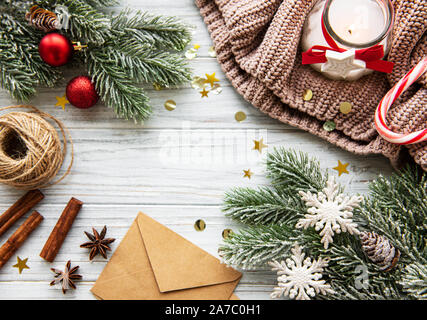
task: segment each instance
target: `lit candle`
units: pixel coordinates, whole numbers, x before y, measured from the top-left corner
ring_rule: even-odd
[[[367,48],[377,45],[382,45],[384,50],[384,54],[388,53],[390,37],[390,33],[393,21],[393,8],[389,0],[321,0],[314,7],[307,18],[305,23],[301,40],[302,50],[306,51],[315,46],[330,46],[324,36],[325,29],[329,35],[339,47],[348,51],[345,53],[327,51],[325,56],[329,59],[327,63],[322,63],[310,64],[314,69],[335,80],[354,80],[358,79],[362,76],[372,72],[372,70],[366,68],[364,62],[356,59],[351,60],[351,54],[358,49]],[[336,67],[341,60],[346,62],[340,67],[330,68],[334,62]],[[321,29],[324,24],[324,30]]]

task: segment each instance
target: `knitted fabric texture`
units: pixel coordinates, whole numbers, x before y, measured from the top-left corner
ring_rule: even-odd
[[[427,54],[427,0],[393,0],[395,11],[395,23],[388,60],[396,63],[392,74],[387,75],[383,73],[375,72],[354,82],[334,81],[326,78],[309,66],[301,64],[301,50],[299,44],[305,19],[317,0],[195,0],[213,39],[219,63],[232,84],[244,98],[269,116],[291,125],[305,130],[349,151],[359,154],[382,154],[390,159],[392,164],[396,167],[402,164],[407,150],[417,163],[427,170],[427,142],[410,145],[405,147],[387,142],[378,134],[374,126],[374,116],[377,105],[390,88]],[[396,101],[390,110],[387,121],[394,132],[409,132],[425,128],[427,121],[426,105],[427,99],[427,78],[426,74]],[[349,114],[342,114],[339,110],[340,102],[350,102],[353,107]],[[323,129],[323,123],[328,120],[334,121],[337,129],[329,133]],[[305,89],[311,89],[314,94],[310,101],[304,101],[302,97]]]

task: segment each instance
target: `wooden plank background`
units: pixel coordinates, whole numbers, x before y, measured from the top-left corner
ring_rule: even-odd
[[[90,231],[92,226],[100,229],[105,224],[109,227],[108,236],[117,238],[112,250],[116,248],[139,211],[144,212],[215,256],[225,228],[236,230],[240,227],[224,217],[220,209],[223,192],[234,186],[257,186],[269,183],[264,177],[263,155],[253,150],[253,139],[263,138],[270,148],[281,146],[299,149],[318,157],[323,168],[331,170],[339,160],[349,163],[350,174],[339,177],[349,192],[367,192],[367,182],[379,173],[389,174],[392,170],[387,160],[380,156],[358,156],[348,153],[304,132],[273,120],[258,111],[240,97],[229,84],[215,59],[209,56],[208,50],[212,43],[206,28],[192,0],[129,0],[123,5],[160,14],[174,14],[195,27],[193,44],[199,44],[198,58],[190,61],[195,75],[202,76],[216,72],[224,91],[220,94],[201,99],[199,93],[188,85],[177,89],[158,91],[146,86],[155,111],[151,119],[143,125],[117,119],[112,111],[100,104],[89,110],[79,110],[67,104],[66,111],[54,106],[57,97],[64,94],[67,81],[77,73],[69,69],[65,78],[58,88],[41,90],[31,103],[65,122],[71,132],[75,147],[75,165],[70,175],[63,183],[43,191],[47,197],[37,208],[46,219],[24,245],[0,271],[0,299],[94,299],[89,290],[106,264],[104,258],[97,258],[89,263],[87,250],[78,246],[86,240],[83,231]],[[85,203],[54,263],[50,264],[39,258],[39,252],[67,202],[72,195]],[[269,299],[269,294],[275,284],[275,275],[268,270],[245,272],[236,292],[241,299]],[[79,266],[84,280],[78,284],[78,289],[64,295],[56,288],[48,285],[52,278],[50,267],[63,268],[68,259]],[[0,185],[0,211],[5,210],[24,193]],[[17,255],[28,260],[29,269],[20,274],[13,266]],[[196,232],[192,224],[198,219],[203,219],[208,227],[204,232]],[[5,91],[0,91],[0,107],[14,104]],[[167,99],[174,99],[178,105],[175,111],[168,111],[162,106]],[[244,111],[248,116],[246,121],[239,123],[233,118],[237,111]],[[256,174],[251,179],[243,178],[243,169],[249,169]],[[10,230],[0,240],[2,244],[14,231]]]

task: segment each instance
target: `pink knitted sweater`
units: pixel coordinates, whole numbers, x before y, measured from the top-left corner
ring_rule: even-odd
[[[353,82],[329,80],[308,66],[301,65],[301,50],[299,44],[304,21],[317,0],[196,0],[213,39],[219,63],[232,84],[242,96],[256,107],[273,118],[305,130],[347,150],[360,154],[382,154],[389,158],[394,166],[400,165],[408,152],[427,171],[427,142],[402,147],[389,143],[378,135],[374,126],[374,115],[378,103],[390,88],[394,84],[427,53],[427,0],[394,0],[395,22],[392,45],[388,57],[395,65],[393,73],[388,75],[376,72]],[[408,90],[393,106],[388,115],[388,121],[395,132],[408,132],[425,128],[427,123],[427,78],[425,75]],[[354,106],[349,114],[344,114],[339,111],[340,102],[349,102]],[[323,123],[328,120],[335,121],[336,130],[329,132],[323,129]],[[303,96],[304,89],[311,89],[314,97],[309,101],[304,101]]]

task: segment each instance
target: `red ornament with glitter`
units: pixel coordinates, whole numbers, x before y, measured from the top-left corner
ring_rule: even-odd
[[[69,39],[62,35],[58,33],[49,33],[43,37],[39,44],[39,52],[41,59],[49,65],[54,67],[58,67],[64,65],[69,62],[72,56],[74,49],[72,44]]]
[[[95,105],[99,99],[99,96],[95,88],[95,86],[90,77],[86,76],[79,76],[72,79],[68,84],[66,88],[66,96],[69,102],[73,105],[78,108],[85,109],[89,108]]]

